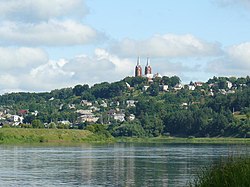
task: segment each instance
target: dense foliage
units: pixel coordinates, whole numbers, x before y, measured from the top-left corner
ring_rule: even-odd
[[[229,157],[231,158],[221,160],[220,162],[216,163],[209,168],[206,168],[202,170],[204,171],[200,171],[197,177],[194,181],[194,182],[190,184],[190,186],[201,187],[221,186],[219,187],[238,186],[250,186],[250,159],[249,157],[243,158],[237,158]]]
[[[87,85],[77,85],[73,88],[65,88],[43,93],[11,93],[0,96],[0,109],[11,114],[16,114],[21,110],[27,109],[28,113],[24,115],[24,120],[21,126],[25,128],[31,127],[36,128],[70,128],[87,129],[96,133],[101,132],[108,136],[111,134],[115,136],[153,137],[162,135],[181,136],[187,137],[189,136],[206,137],[223,136],[246,137],[250,137],[250,78],[216,77],[210,79],[202,85],[196,86],[194,90],[190,90],[187,85],[179,89],[175,86],[181,83],[178,76],[170,77],[155,78],[153,83],[142,77],[127,77],[120,81],[112,83],[105,82],[91,86]],[[100,109],[95,113],[99,118],[98,124],[107,124],[102,127],[99,125],[94,126],[89,122],[79,123],[76,110],[89,108],[80,104],[83,99],[92,102],[94,106]],[[125,121],[115,120],[109,116],[111,110],[122,111],[125,115]],[[135,107],[126,105],[128,100],[135,100]],[[168,91],[162,91],[163,85],[168,85]],[[135,114],[135,120],[128,120],[131,114]],[[66,120],[70,121],[71,125],[59,123]],[[227,86],[228,80],[232,83],[232,89]],[[38,115],[31,114],[38,110]],[[69,105],[74,105],[74,109],[70,108]],[[108,103],[105,107],[101,103]],[[191,82],[189,85],[196,84]]]

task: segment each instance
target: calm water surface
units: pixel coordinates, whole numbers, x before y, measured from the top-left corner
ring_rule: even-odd
[[[163,186],[185,186],[190,179],[195,175],[200,167],[208,165],[223,157],[234,154],[246,154],[250,149],[248,145],[209,145],[175,144],[121,144],[97,145],[85,145],[72,147],[68,146],[47,146],[6,146],[0,145],[0,186],[6,187],[11,186],[68,186],[115,186],[119,187],[140,186],[154,186],[158,187]]]

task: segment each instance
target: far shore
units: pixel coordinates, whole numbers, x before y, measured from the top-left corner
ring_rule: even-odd
[[[221,137],[200,138],[190,137],[186,138],[178,137],[163,136],[157,137],[146,137],[142,138],[132,137],[107,137],[101,134],[95,134],[89,131],[85,130],[53,129],[32,129],[2,128],[0,131],[0,144],[34,144],[66,144],[72,144],[70,145],[85,143],[105,143],[103,144],[110,143],[165,143],[200,144],[250,144],[250,138]]]

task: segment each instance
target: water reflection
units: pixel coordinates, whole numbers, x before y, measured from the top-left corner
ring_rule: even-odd
[[[186,182],[192,177],[201,166],[207,165],[221,157],[227,156],[233,154],[243,154],[249,151],[249,146],[217,145],[192,145],[170,144],[166,145],[162,144],[113,144],[109,145],[85,145],[74,147],[56,147],[12,146],[0,146],[0,186],[128,186],[185,186]]]

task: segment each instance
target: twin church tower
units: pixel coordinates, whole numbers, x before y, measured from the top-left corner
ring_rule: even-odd
[[[137,62],[137,64],[135,68],[135,77],[140,77],[144,76],[142,74],[142,68],[140,64],[140,57],[138,57]],[[147,63],[145,67],[145,74],[143,74],[147,77],[148,75],[152,75],[152,69],[150,65],[150,60],[151,59],[147,58]]]

